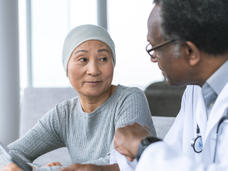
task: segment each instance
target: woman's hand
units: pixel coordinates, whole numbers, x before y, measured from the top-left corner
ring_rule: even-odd
[[[22,169],[17,166],[17,165],[13,163],[9,163],[9,164],[5,166],[0,170],[3,171],[24,171]]]
[[[99,167],[95,165],[89,164],[74,164],[66,168],[60,170],[63,171],[100,171]]]
[[[61,166],[63,165],[59,162],[53,162],[49,163],[41,167],[46,167],[49,166],[47,167],[57,166]]]
[[[60,171],[119,171],[119,168],[117,164],[109,165],[100,166],[92,164],[74,164],[66,168],[61,169]]]

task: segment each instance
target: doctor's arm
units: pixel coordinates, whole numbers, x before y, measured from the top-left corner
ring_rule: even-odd
[[[213,135],[210,141],[210,148],[203,149],[205,154],[203,158],[204,162],[201,160],[197,161],[194,157],[187,154],[183,152],[181,141],[184,138],[181,136],[182,127],[179,127],[184,120],[183,115],[178,115],[177,119],[163,141],[152,144],[144,151],[138,163],[136,171],[152,170],[167,171],[165,170],[174,171],[178,170],[189,171],[195,170],[200,171],[223,171],[228,170],[228,161],[227,163],[228,155],[228,150],[227,146],[228,142],[228,124],[224,124],[222,130],[221,134],[215,139]],[[213,160],[215,153],[215,147],[217,150],[215,163]],[[215,142],[215,141],[218,141],[217,146]],[[189,144],[190,147],[190,141]]]
[[[227,159],[219,162],[215,163],[212,162],[208,164],[202,163],[202,161],[197,161],[182,153],[178,152],[170,146],[168,145],[164,142],[159,142],[153,144],[146,149],[142,155],[137,166],[136,171],[154,170],[165,171],[169,170],[170,171],[174,171],[178,170],[189,171],[195,170],[200,171],[223,171],[228,170],[228,166]]]

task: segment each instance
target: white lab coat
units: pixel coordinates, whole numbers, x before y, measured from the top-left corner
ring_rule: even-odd
[[[136,168],[136,171],[147,171],[151,170],[158,171],[202,171],[219,171],[228,170],[228,122],[224,122],[221,126],[218,141],[216,162],[213,164],[213,159],[214,155],[216,138],[216,131],[218,123],[221,117],[228,114],[228,82],[217,98],[207,120],[206,110],[200,86],[191,85],[187,87],[182,99],[181,109],[173,125],[163,141],[165,142],[158,142],[151,145],[144,151]],[[196,137],[196,122],[199,126],[203,142],[203,151],[200,153],[195,153],[191,145],[191,140]]]

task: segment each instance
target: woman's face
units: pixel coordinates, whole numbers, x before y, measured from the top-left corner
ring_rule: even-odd
[[[107,45],[100,41],[96,40],[89,40],[84,42],[74,49],[69,60],[68,65],[68,71],[67,69],[69,79],[72,85],[80,95],[91,97],[97,97],[101,96],[106,93],[108,93],[112,83],[114,66],[113,62],[112,51]]]

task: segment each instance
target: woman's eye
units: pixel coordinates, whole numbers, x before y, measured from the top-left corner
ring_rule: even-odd
[[[107,61],[107,57],[104,57],[100,58],[100,61],[104,62]]]
[[[85,58],[79,58],[79,61],[82,62],[86,62],[88,60]]]

